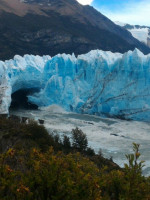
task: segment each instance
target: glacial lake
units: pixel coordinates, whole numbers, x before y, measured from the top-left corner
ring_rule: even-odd
[[[125,154],[132,153],[132,143],[134,142],[140,144],[141,160],[145,160],[145,167],[143,173],[146,175],[150,175],[150,123],[147,122],[129,121],[117,119],[107,118],[90,115],[86,115],[67,112],[57,106],[51,106],[45,109],[37,110],[13,110],[9,113],[11,114],[24,117],[27,117],[35,120],[42,119],[45,121],[44,125],[48,131],[61,136],[65,134],[71,137],[71,130],[77,127],[79,128],[87,135],[89,146],[93,148],[97,153],[101,149],[104,157],[109,158],[113,157],[113,161],[123,167],[125,162],[127,162]]]

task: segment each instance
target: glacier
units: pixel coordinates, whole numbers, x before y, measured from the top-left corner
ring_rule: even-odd
[[[77,56],[73,55],[59,54],[53,57],[47,56],[39,57],[41,56],[26,55],[22,56],[16,55],[12,60],[0,61],[0,114],[9,113],[9,108],[11,104],[11,95],[15,92],[21,89],[31,89],[38,88],[40,91],[28,96],[28,101],[40,107],[46,107],[54,104],[60,106],[68,111],[87,114],[104,115],[112,117],[118,117],[124,119],[129,119],[146,121],[150,121],[150,54],[145,55],[137,49],[133,51],[129,51],[123,54],[119,53],[114,53],[107,51],[97,50],[93,50],[86,54]]]

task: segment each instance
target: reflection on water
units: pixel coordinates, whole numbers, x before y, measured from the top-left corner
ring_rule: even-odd
[[[47,130],[51,132],[55,132],[61,135],[64,134],[71,136],[71,130],[76,127],[79,127],[87,136],[89,142],[89,146],[91,146],[97,152],[102,148],[103,155],[108,158],[113,157],[113,160],[121,166],[126,162],[125,154],[132,153],[132,143],[135,142],[141,144],[140,148],[142,156],[141,158],[146,161],[146,165],[145,172],[146,174],[150,174],[150,124],[145,122],[129,121],[121,120],[117,119],[103,118],[96,116],[86,115],[71,113],[67,113],[57,106],[52,106],[41,110],[33,110],[29,112],[29,110],[23,110],[11,111],[11,113],[20,116],[25,116],[36,120],[40,119],[44,119]]]

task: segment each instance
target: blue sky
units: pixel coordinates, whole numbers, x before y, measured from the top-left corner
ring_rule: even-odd
[[[77,0],[84,5],[89,4],[97,9],[103,14],[110,18],[111,20],[116,21],[133,24],[146,25],[150,26],[150,0]]]

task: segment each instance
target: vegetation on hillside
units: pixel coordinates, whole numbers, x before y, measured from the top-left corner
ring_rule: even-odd
[[[101,154],[96,155],[94,151],[88,147],[88,142],[85,134],[77,128],[72,131],[72,141],[65,135],[61,141],[58,136],[54,136],[48,133],[45,128],[32,121],[27,124],[19,123],[15,120],[0,118],[0,199],[3,200],[150,200],[150,177],[147,178],[142,175],[143,161],[138,161],[140,156],[139,149],[139,145],[133,143],[133,154],[126,155],[128,162],[122,170],[114,163],[107,159],[103,158]]]

